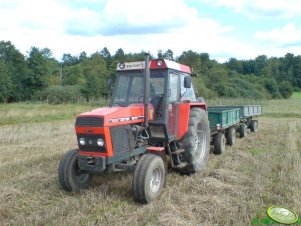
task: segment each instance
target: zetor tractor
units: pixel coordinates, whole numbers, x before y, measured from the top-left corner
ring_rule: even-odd
[[[116,171],[133,171],[133,192],[135,200],[142,203],[148,203],[159,196],[166,181],[167,169],[171,168],[183,174],[191,174],[204,168],[208,158],[210,143],[210,134],[206,103],[197,101],[192,85],[191,72],[190,67],[166,60],[150,60],[147,54],[145,61],[139,62],[121,63],[117,64],[117,78],[109,107],[100,108],[78,115],[75,124],[78,145],[78,149],[68,151],[61,160],[59,166],[59,182],[66,191],[77,191],[82,188],[87,188],[95,175],[100,175]]]

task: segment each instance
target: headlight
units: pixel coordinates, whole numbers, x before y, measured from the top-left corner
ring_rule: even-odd
[[[105,142],[104,141],[102,138],[98,138],[100,139],[97,139],[97,145],[101,147],[103,146]]]
[[[80,138],[79,141],[80,145],[82,145],[82,146],[86,144],[86,142],[84,138]]]

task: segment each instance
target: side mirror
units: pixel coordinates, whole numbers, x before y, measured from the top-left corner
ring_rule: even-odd
[[[112,89],[113,81],[111,77],[110,79],[108,79],[107,83],[107,87],[110,91]]]
[[[184,88],[188,88],[186,89],[191,88],[192,84],[192,80],[191,75],[190,77],[189,75],[185,77],[184,80]]]

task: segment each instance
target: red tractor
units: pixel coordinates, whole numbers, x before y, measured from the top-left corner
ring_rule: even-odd
[[[61,160],[59,166],[59,182],[66,191],[77,191],[82,188],[88,187],[94,175],[100,175],[116,171],[130,171],[134,172],[133,181],[133,191],[135,200],[142,203],[148,203],[159,196],[166,181],[167,168],[171,168],[184,174],[191,174],[203,169],[207,162],[210,146],[210,134],[206,102],[197,101],[192,84],[190,67],[166,60],[150,60],[147,54],[145,61],[139,62],[121,63],[117,64],[117,79],[109,107],[100,108],[78,115],[75,124],[78,145],[78,149],[68,151]]]

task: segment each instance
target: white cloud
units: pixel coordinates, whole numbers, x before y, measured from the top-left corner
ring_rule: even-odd
[[[269,31],[260,32],[256,32],[254,36],[259,40],[265,42],[265,43],[269,43],[273,45],[281,46],[292,45],[296,43],[300,44],[301,40],[301,29],[298,29],[294,23],[290,23],[285,26],[280,28],[275,28]]]
[[[35,0],[18,0],[4,1],[0,0],[0,40],[9,40],[25,54],[33,45],[42,48],[47,47],[51,49],[57,59],[61,58],[64,53],[70,53],[77,56],[83,50],[90,54],[106,46],[113,55],[118,48],[123,48],[125,52],[132,52],[149,51],[156,56],[158,49],[164,50],[170,49],[174,51],[175,55],[180,55],[183,51],[192,50],[198,52],[206,52],[223,60],[227,57],[235,57],[241,59],[253,58],[260,54],[270,53],[279,55],[282,50],[266,45],[254,45],[230,36],[230,32],[236,29],[230,26],[223,26],[211,18],[200,17],[196,9],[185,4],[183,0],[168,0],[164,1],[158,0],[149,1],[129,0],[125,1],[111,0],[78,0],[74,1],[46,0],[41,1]],[[288,27],[266,33],[262,32],[256,33],[256,38],[263,42],[268,42],[275,34],[280,40],[282,36],[278,33],[291,31],[290,36],[301,37],[297,27]],[[220,0],[215,2],[240,10],[244,10],[246,1]],[[282,38],[290,42],[295,40],[288,40],[286,36]],[[289,43],[275,40],[279,43]]]
[[[300,0],[275,0],[271,1],[263,0],[201,0],[208,4],[212,4],[216,6],[221,6],[232,9],[237,12],[244,14],[252,18],[267,17],[293,17],[301,14],[301,7]]]
[[[73,34],[92,35],[98,34],[107,35],[130,34],[161,33],[167,32],[169,29],[184,26],[190,23],[191,20],[195,20],[197,17],[197,12],[195,8],[190,8],[180,0],[164,0],[166,1],[157,0],[141,2],[140,0],[131,0],[123,1],[115,0],[105,1],[103,10],[101,12],[96,10],[86,9],[80,11],[73,14],[67,22],[67,31]]]
[[[171,48],[178,56],[182,51],[190,49],[194,51],[205,52],[212,54],[224,53],[233,55],[236,48],[245,49],[249,50],[247,46],[231,38],[225,37],[226,33],[232,30],[232,27],[222,27],[215,20],[208,18],[200,18],[196,9],[190,8],[180,0],[171,0],[163,1],[155,0],[142,3],[137,0],[122,1],[112,0],[109,1],[99,0],[105,3],[101,12],[97,10],[86,7],[68,7],[69,3],[61,4],[59,0],[55,1],[48,0],[42,1],[29,0],[25,1],[15,0],[8,5],[3,5],[0,1],[0,5],[3,6],[0,10],[0,20],[7,23],[0,23],[0,36],[2,40],[9,40],[24,53],[32,46],[36,46],[41,48],[48,47],[53,51],[55,57],[60,59],[63,53],[79,54],[81,51],[85,51],[89,54],[101,49],[106,45],[113,54],[119,48],[123,48],[126,52],[149,51],[155,55],[159,49],[165,50]],[[138,37],[135,32],[135,28],[143,30]],[[65,33],[67,25],[69,30],[78,31],[73,33]],[[107,34],[102,35],[102,31],[107,31]],[[120,30],[122,25],[126,31]],[[76,3],[83,4],[82,0]],[[159,27],[162,30],[155,30]],[[234,44],[236,47],[229,47]],[[112,27],[112,31],[108,30]]]

